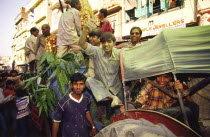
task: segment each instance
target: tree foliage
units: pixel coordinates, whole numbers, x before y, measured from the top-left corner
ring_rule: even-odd
[[[78,72],[79,68],[82,64],[83,58],[82,58],[77,54],[71,53],[67,53],[60,58],[53,54],[49,52],[45,52],[38,63],[37,68],[37,75],[29,78],[25,80],[25,84],[24,88],[28,89],[31,97],[36,106],[39,110],[39,115],[43,113],[43,112],[48,116],[50,112],[52,112],[53,111],[58,100],[57,97],[56,92],[60,92],[64,95],[63,96],[67,93],[68,89],[66,89],[70,83],[69,84],[69,79],[73,73]],[[57,83],[57,87],[58,85],[60,87],[60,91],[56,91],[56,88],[51,88],[50,86],[52,79],[56,79]],[[41,77],[41,81],[40,83],[38,82]]]

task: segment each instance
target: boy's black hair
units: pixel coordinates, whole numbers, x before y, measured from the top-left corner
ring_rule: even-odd
[[[92,29],[94,30],[90,31],[88,35],[91,36],[96,36],[100,38],[102,33],[103,32],[99,29]]]
[[[15,85],[15,82],[11,80],[7,80],[6,83],[6,87],[7,89],[9,85]]]
[[[23,97],[28,95],[26,91],[27,90],[25,90],[22,88],[19,88],[15,89],[15,90],[17,97]]]
[[[1,74],[1,76],[2,78],[6,76],[9,76],[9,73],[7,72],[5,72]]]
[[[170,72],[168,73],[166,73],[154,76],[154,77],[158,77],[162,75],[167,75],[173,78],[173,74]]]
[[[42,27],[44,27],[48,29],[50,29],[50,25],[48,24],[43,24]]]
[[[30,30],[31,35],[33,32],[39,31],[36,27],[32,27]]]
[[[71,7],[75,8],[75,5],[79,3],[81,1],[77,0],[71,0],[70,4],[71,6]]]
[[[110,32],[106,32],[102,33],[102,34],[100,38],[100,42],[104,43],[105,42],[110,39],[114,42],[116,42],[116,39],[114,35]]]
[[[172,79],[173,77],[173,73],[169,72],[170,73],[165,73],[165,75],[167,75],[171,77]]]
[[[107,9],[100,9],[100,13],[104,13],[103,14],[105,18],[108,16],[108,12]]]
[[[17,70],[11,70],[10,73],[17,73],[18,74]]]
[[[142,34],[142,31],[140,27],[135,26],[131,28],[130,33],[131,34],[134,29],[137,29],[138,30],[140,35]]]
[[[71,77],[70,79],[71,83],[80,81],[84,80],[82,81],[86,82],[86,78],[83,74],[79,73],[74,73]]]

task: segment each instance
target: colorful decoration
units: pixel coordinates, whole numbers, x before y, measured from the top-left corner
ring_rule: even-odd
[[[45,46],[45,50],[46,52],[50,52],[54,54],[58,53],[57,52],[57,48],[56,43],[57,36],[55,35],[49,35],[51,36],[47,36],[45,40],[46,44]]]
[[[89,0],[80,0],[80,1],[82,8],[80,12],[81,14],[81,22],[82,28],[86,22],[91,18],[93,18],[94,15],[93,14],[92,8],[91,7],[88,1]]]

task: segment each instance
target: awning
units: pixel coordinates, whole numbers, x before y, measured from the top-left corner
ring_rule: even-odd
[[[210,25],[206,26],[202,26],[183,28],[174,28],[176,29],[169,28],[165,29],[158,35],[149,41],[142,44],[129,49],[124,49],[123,54],[124,73],[125,77],[125,81],[133,80],[158,75],[170,72],[177,73],[210,73]]]

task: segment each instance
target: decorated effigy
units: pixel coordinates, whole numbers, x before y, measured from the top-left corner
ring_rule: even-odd
[[[54,54],[56,54],[57,50],[56,42],[57,36],[55,35],[49,35],[51,36],[47,36],[45,40],[46,45],[45,46],[45,50],[46,52],[50,52]]]

